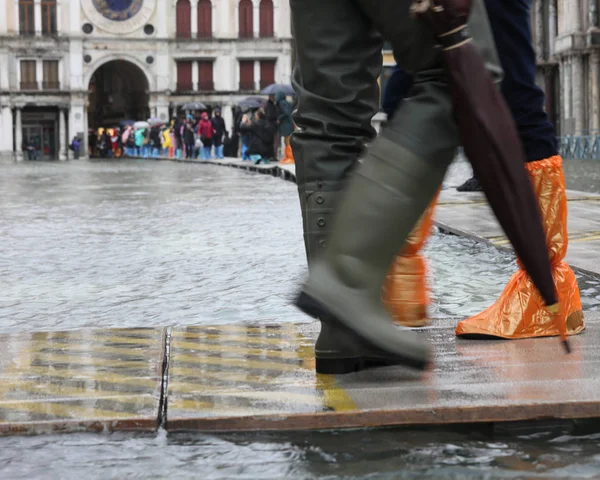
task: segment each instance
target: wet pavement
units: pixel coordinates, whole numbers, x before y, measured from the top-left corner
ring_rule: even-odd
[[[165,358],[165,329],[116,329],[42,333],[20,333],[0,336],[0,434],[30,433],[75,431],[156,430],[159,414]]]
[[[160,422],[160,394],[151,372],[160,364],[161,339],[156,342],[153,353],[141,342],[132,349],[100,337],[124,338],[122,334],[89,329],[151,327],[156,335],[165,325],[173,325],[163,340],[173,346],[169,383],[163,385],[172,402],[171,427],[189,428],[190,412],[214,422],[226,412],[237,414],[265,406],[265,392],[281,399],[271,411],[280,411],[287,402],[303,412],[343,413],[361,398],[348,395],[338,379],[328,385],[318,384],[305,362],[312,337],[309,320],[288,304],[306,269],[295,185],[266,175],[258,176],[228,168],[145,161],[46,163],[5,166],[1,175],[0,240],[4,246],[0,264],[3,287],[0,291],[0,330],[14,340],[20,335],[86,334],[89,360],[67,353],[63,342],[49,352],[29,339],[17,364],[15,351],[3,347],[1,369],[10,373],[16,387],[2,390],[2,398],[13,405],[28,395],[40,406],[71,399],[87,410],[95,400],[121,395],[142,396],[136,408],[120,407],[130,418]],[[583,478],[598,465],[591,452],[597,447],[594,437],[581,441],[545,431],[542,441],[523,439],[503,447],[461,435],[374,432],[220,436],[172,434],[160,429],[158,434],[134,434],[9,437],[0,439],[0,470],[4,478],[30,478],[43,475],[68,478],[118,478],[125,476],[188,478],[202,471],[205,478],[290,478],[361,478],[365,475],[398,478],[411,471],[410,478],[463,478],[469,471],[501,478],[548,473],[566,478]],[[513,255],[466,238],[434,234],[427,248],[434,282],[432,313],[436,325],[450,333],[447,317],[473,315],[494,301],[515,268]],[[266,329],[268,324],[299,331],[291,337],[283,331],[283,346],[222,339],[229,327]],[[114,404],[95,402],[100,412],[85,412],[92,421],[73,429],[111,428],[110,419],[123,422]],[[583,303],[589,320],[600,305],[600,280],[579,275]],[[71,428],[77,412],[44,407],[43,416],[33,417],[33,408],[25,412],[33,422],[57,420]],[[239,397],[231,393],[243,380],[254,387]],[[288,364],[296,365],[297,385],[285,378]],[[24,420],[23,411],[7,409],[3,418]],[[251,371],[240,370],[240,356],[249,356]],[[108,368],[118,367],[112,382],[102,382]],[[215,349],[214,340],[218,330],[224,350]],[[466,174],[467,166],[456,165],[457,176]],[[516,357],[515,372],[526,369]],[[247,340],[257,337],[252,331],[242,336]],[[42,393],[34,385],[42,384],[48,390]],[[61,380],[72,373],[74,381]],[[500,351],[498,357],[514,355]]]

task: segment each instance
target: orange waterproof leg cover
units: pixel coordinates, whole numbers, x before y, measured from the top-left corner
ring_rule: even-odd
[[[291,146],[286,138],[285,156],[280,161],[281,164],[293,164],[295,163]]]
[[[437,201],[438,193],[409,236],[401,252],[396,258],[389,271],[383,289],[383,301],[397,323],[407,327],[422,327],[428,324],[427,309],[429,299],[426,275],[427,271],[426,260],[419,254],[431,232],[433,215]]]
[[[559,322],[566,322],[568,335],[578,334],[585,328],[579,290],[574,273],[564,260],[568,245],[567,218],[567,198],[561,157],[557,156],[547,159],[526,164],[541,210],[549,255],[552,263],[552,271],[560,305]],[[457,336],[490,336],[511,339],[517,339],[560,335],[553,315],[545,308],[543,300],[519,262],[519,271],[513,275],[499,299],[490,307],[474,317],[459,323],[456,330]]]

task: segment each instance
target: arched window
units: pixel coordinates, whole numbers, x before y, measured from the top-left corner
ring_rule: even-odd
[[[41,4],[42,22],[42,34],[47,35],[55,35],[57,32],[57,0],[42,0]]]
[[[176,6],[176,36],[179,38],[191,38],[191,5],[190,0],[178,0]]]
[[[208,38],[212,37],[212,4],[211,0],[199,0],[197,9],[198,19],[198,38]]]
[[[260,15],[260,37],[274,37],[274,15],[273,0],[261,0],[259,9]]]
[[[19,30],[21,35],[35,35],[34,5],[34,0],[19,0]]]
[[[240,0],[239,5],[239,37],[244,38],[251,38],[254,36],[253,29],[253,5],[251,0]]]

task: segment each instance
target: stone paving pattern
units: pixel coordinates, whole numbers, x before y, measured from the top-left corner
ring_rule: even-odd
[[[456,319],[438,321],[423,331],[433,344],[436,353],[434,368],[424,375],[397,366],[340,376],[316,375],[313,370],[312,348],[318,329],[317,324],[277,326],[194,327],[174,330],[171,346],[172,369],[169,376],[168,414],[166,428],[170,431],[198,430],[202,431],[308,429],[466,423],[532,420],[543,418],[587,418],[600,416],[600,375],[595,366],[600,359],[600,353],[596,347],[600,339],[600,314],[587,316],[588,330],[582,335],[572,338],[574,353],[565,355],[557,338],[515,341],[491,340],[456,340],[454,334]]]
[[[0,336],[0,434],[52,431],[119,430],[155,430],[158,417],[165,350],[165,329],[115,329],[111,330],[91,330],[45,333],[22,333]]]

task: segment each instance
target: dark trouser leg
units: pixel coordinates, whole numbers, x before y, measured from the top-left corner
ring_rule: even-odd
[[[505,72],[502,88],[503,95],[510,108],[518,128],[528,161],[536,161],[556,155],[558,146],[554,128],[544,109],[545,97],[543,91],[535,84],[536,58],[532,42],[530,9],[532,0],[485,0],[500,60]]]
[[[377,79],[381,71],[382,60],[381,56],[382,42],[380,36],[373,31],[371,23],[350,0],[291,0],[292,17],[298,49],[297,64],[293,80],[294,88],[298,92],[299,102],[294,118],[298,127],[291,139],[303,217],[305,245],[309,261],[325,244],[325,238],[331,226],[333,207],[343,179],[354,165],[366,142],[374,138],[375,134],[371,121],[378,109],[378,92]]]

